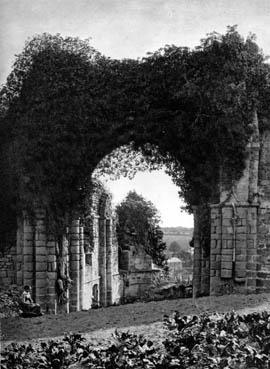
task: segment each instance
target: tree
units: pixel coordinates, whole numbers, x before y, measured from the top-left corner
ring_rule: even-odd
[[[168,250],[174,254],[178,254],[181,249],[181,248],[180,244],[176,241],[174,241],[170,243]]]
[[[118,217],[117,232],[119,246],[121,250],[128,249],[130,245],[138,247],[143,247],[146,253],[152,257],[154,263],[161,267],[166,267],[166,261],[165,254],[166,244],[163,240],[163,233],[159,225],[160,219],[158,212],[152,202],[146,200],[134,191],[130,191],[126,197],[116,208],[116,212]]]

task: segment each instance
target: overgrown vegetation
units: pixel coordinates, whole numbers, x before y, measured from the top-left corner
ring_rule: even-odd
[[[132,149],[141,151],[150,163],[163,164],[179,188],[189,210],[195,205],[203,206],[217,198],[220,167],[229,168],[232,181],[240,176],[244,165],[245,147],[252,131],[252,116],[257,109],[262,128],[268,127],[269,107],[269,67],[264,61],[264,56],[256,44],[253,35],[244,40],[234,27],[229,27],[225,35],[214,33],[208,35],[194,51],[184,47],[166,46],[141,60],[113,60],[103,56],[89,45],[88,41],[45,34],[38,36],[27,42],[25,48],[15,61],[13,69],[1,91],[0,108],[0,165],[1,169],[0,226],[4,224],[4,219],[9,219],[8,224],[14,224],[15,215],[26,209],[31,214],[37,205],[47,209],[49,230],[57,236],[62,234],[70,218],[81,212],[85,202],[92,173],[102,159],[119,147],[126,145]],[[121,160],[117,155],[116,168]]]
[[[184,369],[268,369],[270,364],[270,316],[268,312],[254,313],[244,316],[240,316],[233,312],[222,314],[191,316],[180,316],[177,312],[171,317],[165,316],[165,324],[168,330],[168,335],[164,342],[158,346],[151,341],[128,332],[115,332],[113,342],[109,347],[97,347],[86,343],[83,337],[78,334],[67,335],[62,341],[50,341],[35,348],[30,345],[22,345],[12,344],[2,353],[2,369],[22,369],[26,368],[33,369],[58,369],[71,368],[76,362],[80,368],[113,369],[150,369],[154,368],[159,369],[177,368]]]

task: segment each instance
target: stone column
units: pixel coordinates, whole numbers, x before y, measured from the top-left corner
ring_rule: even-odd
[[[47,311],[50,313],[55,312],[56,314],[57,310],[57,299],[55,287],[57,276],[57,270],[56,249],[56,240],[52,237],[48,237],[47,243],[46,248],[47,246]]]
[[[98,259],[99,261],[99,265],[100,287],[100,302],[102,306],[107,306],[107,280],[106,259],[106,254],[107,250],[106,245],[106,219],[104,218],[99,218],[99,251],[98,249],[99,255]]]
[[[107,305],[111,305],[112,303],[112,220],[110,219],[106,219],[106,264],[107,284]]]
[[[18,286],[22,286],[23,284],[23,264],[24,234],[24,219],[21,217],[17,219],[17,224],[16,245],[16,282]]]
[[[80,307],[80,238],[80,224],[79,220],[73,220],[70,230],[70,275],[72,282],[70,289],[70,312],[75,311],[79,311]]]
[[[258,273],[259,268],[260,252],[261,251],[258,247],[258,232],[259,228],[258,225],[259,219],[258,221],[259,213],[259,205],[254,205],[252,208],[251,205],[248,209],[247,220],[247,240],[245,253],[246,257],[246,293],[255,293],[257,289]],[[267,259],[263,253],[264,259],[268,260]],[[270,288],[270,282],[268,286]]]
[[[194,220],[193,243],[194,241],[194,253],[193,274],[193,296],[194,298],[199,296],[200,292],[201,282],[201,248],[199,238],[199,234],[198,213],[197,215],[198,208],[194,206],[193,208]]]
[[[84,307],[84,299],[85,281],[85,260],[84,241],[84,227],[80,227],[80,309],[83,309]],[[88,295],[88,299],[90,298]]]
[[[48,303],[47,296],[47,249],[46,245],[47,241],[46,233],[45,214],[45,210],[38,208],[35,212],[35,219],[36,223],[35,230],[35,282],[36,280],[35,287],[35,296],[36,302],[40,304],[43,309],[47,310],[47,301]]]
[[[235,221],[233,218],[236,216],[236,212],[235,208],[232,203],[232,205],[225,206],[225,205],[221,207],[221,216],[222,214],[221,223],[222,228],[221,233],[221,263],[220,267],[221,272],[220,276],[224,279],[231,279],[233,276],[233,270],[235,259],[236,236]]]
[[[211,237],[210,260],[210,295],[216,295],[218,290],[219,292],[220,284],[221,257],[222,235],[222,213],[219,205],[211,205]]]
[[[29,217],[25,213],[23,221],[23,247],[22,264],[23,262],[22,269],[22,275],[23,285],[28,285],[32,287],[34,296],[35,299],[35,256],[34,241],[35,233],[34,228],[30,221]]]

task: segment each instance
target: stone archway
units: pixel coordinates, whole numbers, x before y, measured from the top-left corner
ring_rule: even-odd
[[[246,44],[233,27],[221,38],[211,37],[197,49],[190,52],[182,48],[167,47],[142,61],[114,61],[101,57],[79,40],[64,39],[59,36],[43,35],[30,42],[17,61],[25,69],[15,68],[4,90],[3,109],[3,131],[12,130],[11,138],[7,137],[4,147],[9,153],[9,161],[16,163],[11,169],[12,175],[6,183],[14,183],[12,196],[18,209],[31,209],[34,214],[32,221],[25,216],[19,228],[18,243],[18,265],[23,266],[18,272],[18,280],[24,283],[33,282],[36,301],[51,309],[54,299],[54,285],[57,274],[56,242],[47,231],[46,217],[52,213],[57,219],[60,232],[68,225],[70,234],[69,257],[70,274],[73,282],[70,288],[70,310],[80,310],[88,300],[83,297],[87,282],[82,270],[86,269],[83,230],[74,203],[83,196],[87,181],[99,161],[116,148],[131,142],[142,148],[149,143],[159,150],[158,154],[173,167],[172,173],[181,184],[182,175],[189,171],[184,183],[188,192],[189,207],[196,203],[215,202],[211,196],[212,186],[216,189],[220,184],[219,203],[211,205],[211,253],[209,258],[203,252],[199,236],[200,227],[197,221],[194,237],[195,252],[194,291],[199,294],[209,290],[209,279],[212,293],[238,287],[241,291],[269,289],[269,264],[262,259],[268,258],[269,210],[269,136],[267,130],[262,134],[260,143],[258,132],[252,139],[248,148],[249,157],[243,177],[227,191],[222,186],[228,182],[224,175],[218,183],[219,171],[223,169],[229,173],[230,168],[221,168],[223,161],[232,153],[223,149],[230,145],[235,133],[242,139],[234,141],[234,152],[243,157],[248,132],[246,128],[250,118],[242,112],[243,107],[260,105],[259,99],[256,104],[246,91],[234,87],[252,85],[248,71],[260,78],[263,67],[262,56],[249,39]],[[110,243],[110,226],[104,209],[92,217],[93,227],[101,237],[103,244],[100,256],[95,256],[102,264],[101,299],[105,305],[114,297],[111,271],[114,267],[106,258]],[[255,84],[250,96],[266,93]],[[69,225],[62,221],[67,214],[76,218]],[[230,90],[231,101],[222,93]],[[222,150],[221,161],[214,160]],[[228,64],[232,68],[228,82]],[[238,52],[239,46],[245,56]],[[239,172],[244,168],[235,166]]]

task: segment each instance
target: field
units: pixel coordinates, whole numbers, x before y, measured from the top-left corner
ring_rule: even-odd
[[[166,243],[168,248],[173,241],[177,242],[180,246],[180,249],[187,251],[191,250],[190,249],[189,243],[192,238],[193,233],[193,229],[180,227],[164,227],[163,229],[162,227],[163,235],[163,239]]]

